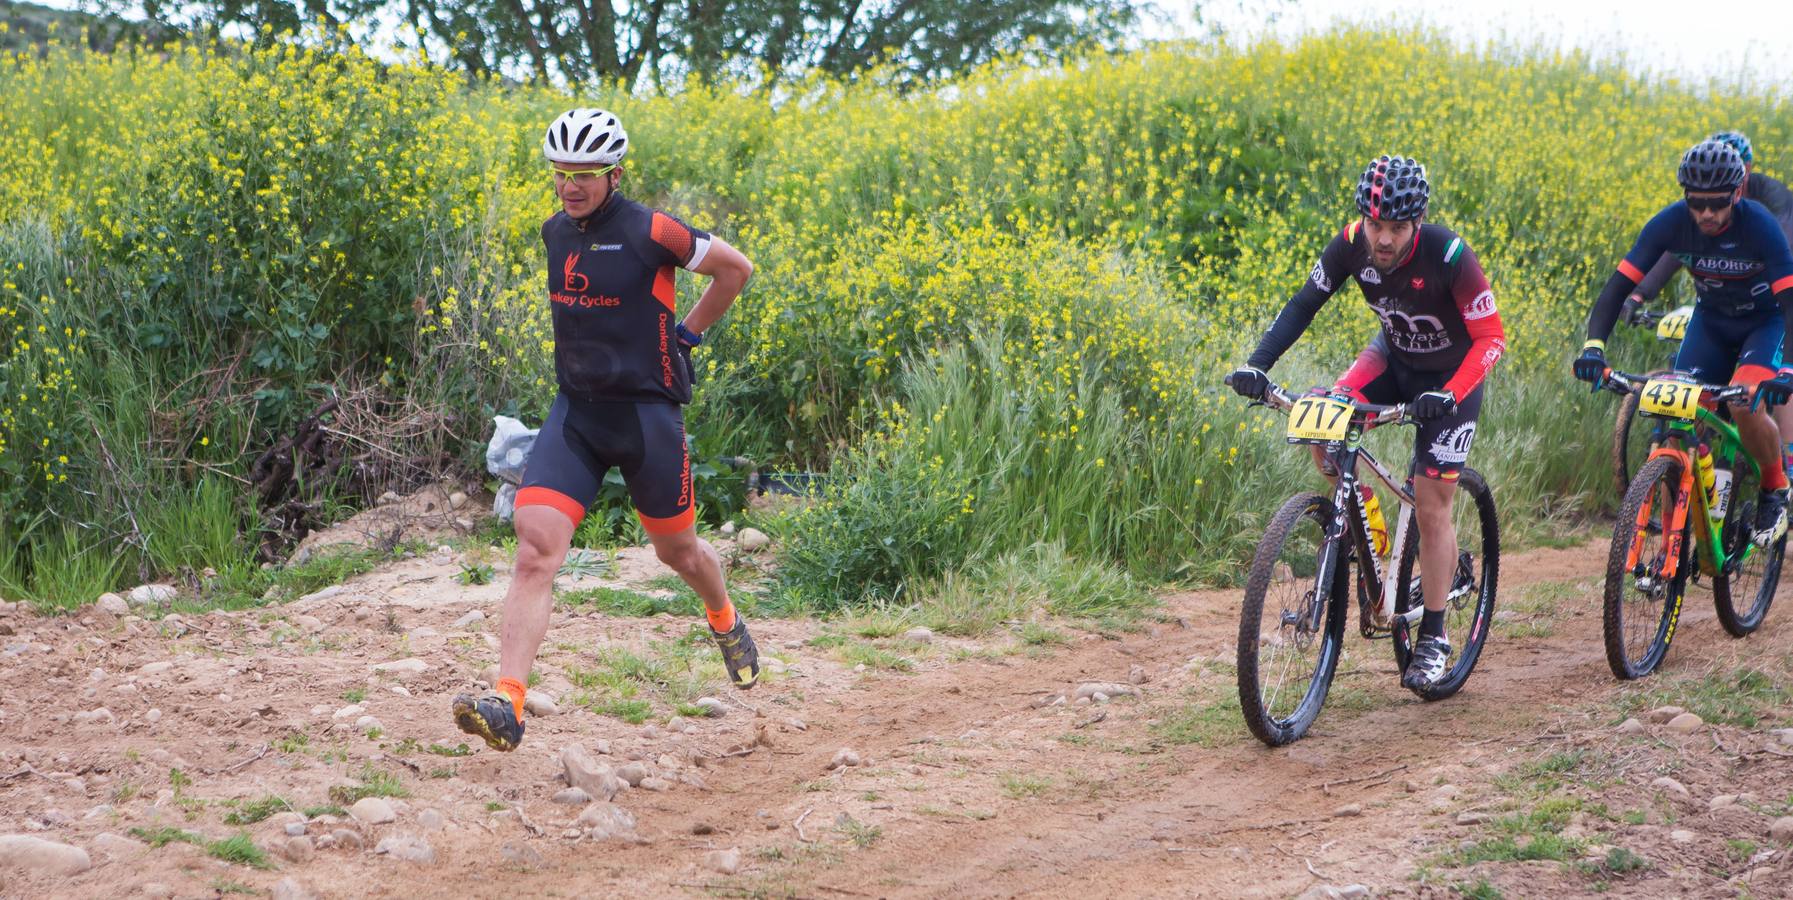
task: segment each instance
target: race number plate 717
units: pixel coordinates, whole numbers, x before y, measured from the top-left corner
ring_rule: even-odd
[[[1345,440],[1351,418],[1352,404],[1335,398],[1323,396],[1298,398],[1291,409],[1288,420],[1287,437],[1290,442],[1335,442]]]

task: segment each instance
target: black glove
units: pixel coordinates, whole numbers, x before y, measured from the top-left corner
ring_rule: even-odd
[[[1270,382],[1267,374],[1261,370],[1248,365],[1237,368],[1223,380],[1238,394],[1252,400],[1263,400]]]
[[[1787,404],[1793,397],[1793,368],[1782,367],[1774,377],[1763,382],[1759,385],[1752,405],[1752,409],[1758,404],[1765,402],[1770,410],[1775,407]]]
[[[1607,369],[1602,342],[1590,341],[1584,347],[1580,355],[1573,362],[1572,366],[1575,377],[1580,380],[1588,382],[1597,388]]]
[[[1441,418],[1455,413],[1457,409],[1457,401],[1453,394],[1447,390],[1440,389],[1423,393],[1409,404],[1409,413],[1414,419],[1425,420]]]
[[[702,344],[702,335],[692,331],[681,321],[675,325],[675,333],[678,341],[687,347],[694,347]]]
[[[1620,312],[1620,319],[1629,325],[1638,326],[1641,322],[1639,315],[1643,308],[1643,302],[1640,296],[1633,293],[1623,301]]]

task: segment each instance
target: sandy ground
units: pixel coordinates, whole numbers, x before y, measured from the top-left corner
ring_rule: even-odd
[[[454,581],[464,559],[447,551],[408,559],[281,607],[173,619],[89,611],[48,619],[16,606],[0,614],[0,835],[28,835],[84,849],[90,865],[75,874],[0,864],[3,897],[264,896],[1186,897],[1372,895],[1481,896],[1793,896],[1793,853],[1769,834],[1774,820],[1793,813],[1792,703],[1793,613],[1777,608],[1757,635],[1733,641],[1716,625],[1705,588],[1694,589],[1665,670],[1635,686],[1615,683],[1602,656],[1598,591],[1604,542],[1508,556],[1497,610],[1507,609],[1469,686],[1453,700],[1425,705],[1400,689],[1388,645],[1352,637],[1329,705],[1305,740],[1273,751],[1255,742],[1231,708],[1237,591],[1177,593],[1139,630],[1098,633],[1067,623],[976,638],[861,636],[839,622],[753,620],[770,671],[751,692],[727,687],[711,649],[682,642],[695,616],[617,617],[590,603],[557,608],[535,690],[556,700],[557,713],[530,717],[525,742],[511,755],[463,745],[447,704],[496,661],[496,618],[508,572],[479,587]],[[1697,700],[1744,665],[1768,674],[1746,725],[1707,723],[1682,736],[1648,720],[1652,707]],[[642,784],[587,806],[555,802],[570,747]],[[603,584],[665,595],[664,575],[645,550],[627,550],[603,576],[561,583],[564,591]],[[1553,808],[1568,860],[1511,860],[1543,845],[1514,818]],[[242,833],[267,853],[267,868],[216,858],[205,844]],[[385,786],[393,822],[361,821],[346,811],[369,785]],[[1101,703],[1049,702],[1089,682],[1121,682],[1134,690]],[[646,705],[642,725],[613,716],[621,681]],[[1476,863],[1461,851],[1514,835],[1518,852]],[[721,700],[719,718],[675,715],[696,694]],[[160,828],[191,836],[151,848]],[[1617,727],[1633,711],[1645,724],[1633,734]],[[845,748],[859,764],[832,765]]]

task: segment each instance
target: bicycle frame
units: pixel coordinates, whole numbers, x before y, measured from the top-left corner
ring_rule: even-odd
[[[1363,434],[1379,425],[1405,421],[1405,405],[1389,407],[1363,421],[1354,416],[1343,440],[1320,445],[1325,447],[1325,462],[1336,472],[1333,496],[1334,519],[1325,527],[1325,541],[1335,548],[1347,539],[1353,541],[1361,558],[1370,561],[1359,569],[1368,582],[1367,595],[1378,598],[1382,619],[1393,622],[1397,586],[1391,574],[1399,571],[1408,529],[1414,527],[1415,497],[1362,443]],[[1360,463],[1367,463],[1371,471],[1399,502],[1387,571],[1383,569],[1383,561],[1374,551],[1367,511],[1363,508],[1358,491]],[[1328,584],[1344,558],[1341,552],[1323,553],[1315,584]],[[1295,399],[1279,388],[1266,396],[1265,404],[1286,411]],[[1318,630],[1325,610],[1316,604],[1310,625]],[[1417,623],[1423,608],[1417,607],[1406,616],[1411,626]]]
[[[1693,421],[1659,417],[1651,439],[1658,445],[1647,458],[1670,457],[1678,462],[1682,474],[1673,505],[1666,520],[1664,578],[1674,578],[1679,569],[1683,541],[1690,523],[1704,574],[1715,575],[1730,562],[1724,550],[1722,529],[1712,528],[1710,503],[1703,490],[1694,490],[1694,484],[1704,482],[1705,468],[1699,455],[1687,449],[1701,443],[1700,430],[1704,429],[1716,439],[1706,442],[1715,462],[1721,460],[1734,473],[1740,460],[1760,479],[1760,465],[1743,447],[1737,427],[1717,414],[1716,409],[1703,402],[1696,407]],[[1627,568],[1636,568],[1654,506],[1654,498],[1641,505],[1636,523],[1638,531],[1627,556]],[[1607,381],[1620,392],[1635,392],[1643,388],[1645,379],[1610,370]],[[1735,391],[1735,387],[1703,386],[1703,393],[1725,394]]]
[[[1707,443],[1715,463],[1721,461],[1734,472],[1740,460],[1759,478],[1759,465],[1743,447],[1736,427],[1702,405],[1693,420],[1660,420],[1653,437],[1659,444],[1648,459],[1666,456],[1678,460],[1682,474],[1667,536],[1665,577],[1672,578],[1678,572],[1682,537],[1685,533],[1691,510],[1695,547],[1701,551],[1702,571],[1709,575],[1714,574],[1728,563],[1720,530],[1712,527],[1710,504],[1704,490],[1693,490],[1694,484],[1704,482],[1704,467],[1698,454],[1685,449],[1699,444],[1698,427],[1705,427],[1718,439]],[[1627,567],[1635,567],[1645,535],[1640,532],[1627,558]],[[1653,504],[1646,502],[1640,510],[1637,524],[1640,529],[1647,527]]]

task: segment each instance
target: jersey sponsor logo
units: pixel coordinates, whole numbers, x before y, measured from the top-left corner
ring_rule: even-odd
[[[620,243],[599,243],[597,244],[592,244],[589,249],[593,251],[603,252],[610,251],[620,251],[624,246]]]
[[[1731,250],[1729,249],[1734,249],[1739,245],[1735,242],[1721,242],[1719,245],[1720,249]]]
[[[1463,312],[1465,321],[1473,321],[1495,315],[1497,311],[1494,297],[1490,289],[1479,293]]]
[[[1326,273],[1323,265],[1320,261],[1316,261],[1310,274],[1310,282],[1318,289],[1329,294],[1333,291],[1333,287]]]
[[[669,388],[673,387],[674,383],[671,355],[671,350],[668,333],[668,317],[664,312],[658,315],[658,332],[663,384]]]
[[[1439,434],[1430,447],[1428,453],[1437,462],[1448,465],[1459,464],[1466,462],[1476,429],[1476,422],[1469,422]]]
[[[1696,257],[1688,268],[1721,276],[1749,274],[1762,270],[1766,265],[1761,261],[1757,260],[1722,257]]]
[[[1397,350],[1410,353],[1432,353],[1448,349],[1453,345],[1449,334],[1440,318],[1426,314],[1410,314],[1396,308],[1392,299],[1384,297],[1370,303],[1381,321],[1391,344]]]
[[[1425,286],[1425,279],[1422,277],[1415,277],[1410,280],[1411,289],[1418,290],[1423,290]]]
[[[1369,284],[1381,284],[1381,278],[1379,272],[1372,266],[1367,266],[1359,273],[1358,278],[1361,282]]]
[[[615,307],[621,305],[620,297],[589,294],[590,284],[589,277],[577,270],[580,254],[576,251],[567,255],[563,264],[563,292],[550,291],[549,298],[551,302],[570,307],[590,308],[595,307]]]
[[[589,278],[576,270],[581,255],[576,251],[568,254],[563,265],[563,272],[564,276],[563,287],[568,293],[581,294],[589,290]]]

